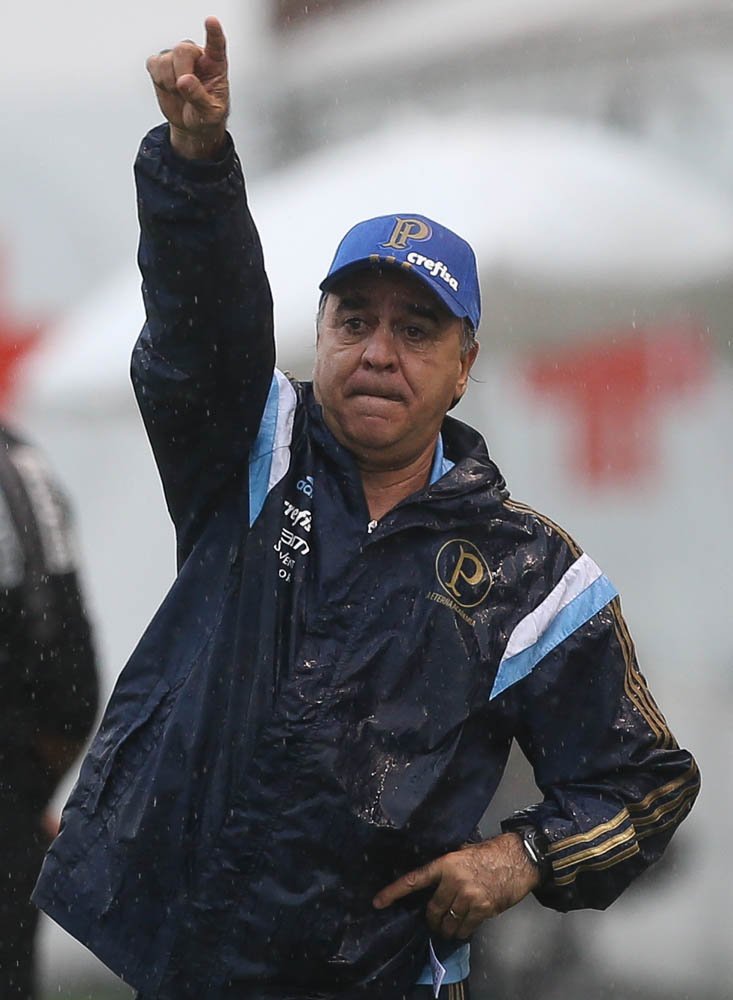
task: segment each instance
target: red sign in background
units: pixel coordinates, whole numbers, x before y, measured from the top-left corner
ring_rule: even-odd
[[[549,348],[535,349],[523,366],[530,387],[550,406],[561,406],[569,416],[569,455],[575,474],[590,486],[626,484],[642,479],[658,462],[659,421],[668,410],[702,388],[711,376],[711,354],[709,340],[702,325],[671,323],[635,329],[622,328]],[[0,415],[9,415],[22,362],[41,340],[43,324],[19,318],[11,308],[4,278],[3,258],[0,254]]]
[[[11,411],[17,376],[20,365],[26,356],[40,341],[42,324],[20,319],[12,311],[6,284],[4,260],[0,253],[0,415],[7,416]]]
[[[672,324],[633,329],[612,330],[592,338],[534,352],[524,368],[530,385],[549,405],[558,404],[570,415],[570,460],[576,472],[590,487],[638,481],[654,468],[658,460],[659,424],[664,412],[700,389],[710,377],[711,356],[708,338],[703,327],[692,324]]]

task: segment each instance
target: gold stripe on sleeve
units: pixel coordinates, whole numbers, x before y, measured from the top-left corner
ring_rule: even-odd
[[[676,748],[676,743],[667,725],[666,720],[653,698],[637,665],[633,642],[620,609],[620,601],[617,596],[611,603],[615,631],[625,659],[626,669],[624,687],[628,697],[641,714],[656,737],[657,746],[665,748]]]
[[[641,800],[635,803],[629,803],[628,810],[634,817],[634,824],[644,822],[642,818],[636,818],[636,813],[641,817],[657,799],[673,793],[686,786],[693,781],[695,791],[698,784],[698,768],[694,761],[687,770],[677,778],[651,791]]]
[[[616,829],[624,823],[630,821],[629,813],[625,807],[609,820],[589,830],[579,834],[574,835],[552,844],[548,850],[548,854],[558,853],[578,844],[587,844]]]
[[[618,597],[609,603],[612,610],[617,637],[625,658],[626,665],[625,690],[630,700],[643,717],[656,737],[657,745],[664,747],[676,747],[677,745],[669,729],[665,718],[654,700],[636,663],[633,642],[620,610],[620,601]],[[573,557],[577,559],[582,554],[582,550],[571,536],[558,524],[525,503],[512,499],[508,499],[502,502],[507,509],[534,517],[541,523],[551,528],[566,544]]]
[[[669,820],[662,824],[658,823],[660,819],[674,811],[675,817],[679,812],[683,813],[691,808],[692,802],[697,793],[697,786],[688,788],[671,802],[660,806],[652,813],[635,821],[636,828],[653,827],[648,830],[639,830],[638,837],[653,835],[669,825]]]
[[[638,853],[640,849],[638,844],[635,840],[626,850],[616,855],[612,858],[592,863],[586,863],[582,865],[575,871],[561,877],[554,879],[555,884],[562,886],[570,884],[574,882],[579,871],[586,870],[604,870],[633,856]]]
[[[593,847],[575,853],[553,863],[553,873],[575,865],[580,865],[588,859],[603,856],[622,844],[636,840],[636,832],[631,824],[627,829],[613,837],[605,840]]]
[[[516,512],[526,514],[534,517],[543,524],[553,529],[566,544],[575,559],[582,555],[582,550],[572,537],[558,524],[545,515],[539,512],[525,503],[508,498],[503,503],[505,507]]]

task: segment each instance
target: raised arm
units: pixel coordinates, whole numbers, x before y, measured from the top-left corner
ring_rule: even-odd
[[[135,390],[155,454],[179,542],[179,558],[185,558],[206,515],[222,490],[246,475],[248,449],[256,434],[273,372],[272,304],[258,235],[249,213],[241,168],[225,125],[229,108],[226,47],[223,31],[216,18],[207,18],[205,46],[186,41],[149,59],[147,64],[166,123],[144,138],[135,166],[140,227],[139,260],[147,322],[133,354],[132,373]]]

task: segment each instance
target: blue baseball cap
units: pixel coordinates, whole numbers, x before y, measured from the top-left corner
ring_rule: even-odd
[[[475,256],[469,244],[449,229],[421,215],[407,214],[382,216],[358,223],[347,232],[339,245],[327,275],[319,287],[326,293],[339,278],[354,271],[371,266],[390,266],[404,268],[424,282],[456,317],[469,319],[475,331],[479,325],[481,308],[479,283]]]

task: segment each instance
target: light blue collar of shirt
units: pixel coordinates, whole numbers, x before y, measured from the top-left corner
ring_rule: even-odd
[[[445,457],[442,434],[439,434],[437,439],[429,482],[431,486],[439,479],[454,467],[454,463]]]

